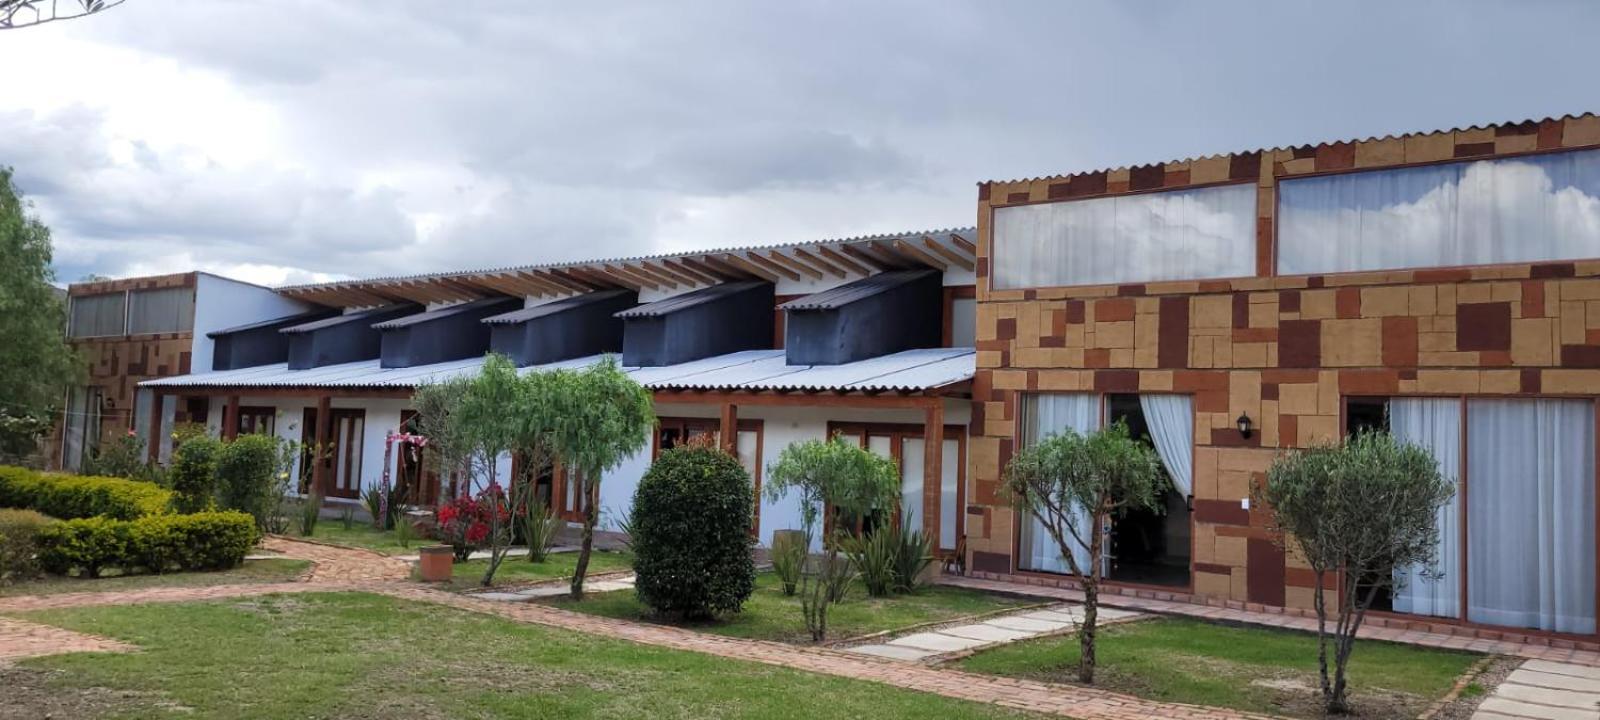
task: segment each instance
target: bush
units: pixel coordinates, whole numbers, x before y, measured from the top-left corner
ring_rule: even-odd
[[[408,500],[406,487],[399,483],[392,483],[389,488],[386,501],[384,489],[376,485],[367,487],[362,493],[362,503],[372,519],[375,527],[381,530],[394,529],[398,521],[403,517]],[[384,517],[380,523],[380,515]]]
[[[165,512],[172,493],[151,483],[116,478],[81,476],[38,472],[16,467],[0,467],[0,507],[32,509],[56,518],[71,519],[103,516],[124,521]]]
[[[780,531],[774,534],[770,556],[774,572],[781,582],[783,594],[787,596],[795,595],[808,554],[804,545],[804,535],[798,531]]]
[[[258,538],[254,518],[244,513],[228,511],[178,515],[151,516],[131,521],[91,518],[64,521],[44,526],[38,533],[39,559],[46,571],[65,575],[76,569],[88,577],[98,577],[105,567],[116,567],[127,573],[139,568],[158,573],[170,570],[215,570],[238,566]]]
[[[923,573],[934,559],[932,537],[919,530],[908,530],[909,518],[903,517],[898,526],[892,530],[894,550],[894,591],[903,593],[910,592],[921,586]]]
[[[895,572],[898,544],[894,528],[879,527],[864,537],[854,536],[842,536],[841,547],[853,565],[871,597],[885,597],[891,594],[896,586]]]
[[[456,562],[465,562],[489,537],[491,530],[489,520],[489,505],[477,499],[461,496],[441,505],[436,512],[436,529],[441,542],[452,545]]]
[[[147,445],[131,430],[99,448],[97,452],[85,459],[82,471],[83,475],[123,478],[161,485],[165,479],[160,467],[148,461]]]
[[[635,552],[636,591],[641,601],[660,613],[700,618],[738,611],[754,590],[755,572],[750,552],[751,515],[754,499],[749,475],[734,457],[718,449],[702,446],[684,446],[664,452],[642,478],[635,492],[631,517],[632,541]]]
[[[251,515],[259,528],[266,529],[270,518],[277,506],[277,498],[271,497],[278,486],[276,478],[278,459],[277,439],[261,434],[246,434],[221,446],[216,462],[216,474],[220,504],[223,509],[237,510]]]
[[[549,507],[539,499],[536,493],[527,493],[528,497],[519,519],[523,529],[523,534],[528,550],[528,561],[538,563],[544,562],[560,531],[565,525],[564,521],[553,513]]]
[[[216,486],[217,463],[222,445],[218,440],[204,436],[196,436],[188,439],[175,449],[169,475],[173,489],[172,508],[179,513],[195,513],[210,509]]]
[[[0,509],[0,586],[37,577],[42,571],[37,557],[38,549],[37,536],[41,528],[52,522],[51,518],[30,510]]]

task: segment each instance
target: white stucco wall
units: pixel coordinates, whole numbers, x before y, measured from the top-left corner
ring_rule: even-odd
[[[268,288],[201,272],[197,274],[194,326],[191,361],[191,372],[199,373],[212,371],[213,344],[207,333],[228,328],[291,315],[309,310],[311,305],[282,296]]]

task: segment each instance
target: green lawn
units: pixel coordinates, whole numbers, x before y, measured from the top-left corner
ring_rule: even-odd
[[[833,641],[935,621],[950,619],[1018,606],[1028,602],[963,589],[939,586],[925,588],[913,594],[878,599],[868,597],[859,582],[844,601],[831,607],[828,614],[829,631],[828,640]],[[758,574],[756,590],[741,612],[715,622],[691,623],[686,626],[705,632],[735,637],[809,643],[798,597],[783,596],[777,577],[770,572]],[[624,619],[652,620],[649,609],[640,603],[632,589],[617,592],[588,594],[580,603],[564,598],[548,599],[549,604],[586,613]]]
[[[1097,645],[1097,685],[1153,699],[1319,718],[1316,636],[1294,632],[1217,625],[1187,619],[1165,618],[1105,627]],[[1352,700],[1363,718],[1411,718],[1448,691],[1456,680],[1480,655],[1359,640],[1349,665]],[[1064,636],[1011,644],[974,655],[958,663],[962,670],[1059,682],[1075,682],[1079,648],[1077,636]]]
[[[1006,710],[863,682],[641,645],[367,594],[294,594],[190,604],[158,604],[59,610],[26,614],[27,619],[134,642],[142,651],[128,654],[79,654],[33,659],[0,671],[0,687],[6,687],[6,710],[18,717],[54,717],[315,718],[786,718],[847,717],[945,719],[1024,717]]]
[[[0,596],[14,595],[43,595],[76,592],[100,592],[123,591],[155,587],[202,586],[248,583],[288,582],[294,580],[311,566],[308,561],[283,559],[245,560],[241,567],[229,570],[212,572],[178,572],[159,575],[138,575],[92,579],[54,576],[0,588]]]
[[[531,563],[526,556],[511,556],[505,559],[497,570],[494,580],[495,586],[570,578],[575,570],[578,552],[563,552],[548,555],[543,563]],[[591,555],[588,571],[589,576],[631,569],[632,557],[629,553],[594,550]],[[481,579],[488,566],[488,560],[470,560],[453,566],[453,578],[449,585],[452,589],[468,589],[481,587]]]
[[[396,532],[392,530],[384,531],[377,530],[371,523],[357,521],[347,531],[340,520],[324,518],[317,525],[311,539],[341,545],[370,549],[388,555],[413,555],[418,553],[421,546],[437,544],[435,540],[419,536],[412,537],[409,548],[401,546]],[[295,538],[300,536],[296,533],[290,533],[288,537]]]

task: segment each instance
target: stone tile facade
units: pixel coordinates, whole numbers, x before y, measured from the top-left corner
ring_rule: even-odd
[[[1262,509],[1241,506],[1277,452],[1342,436],[1345,398],[1368,395],[1503,395],[1592,396],[1600,393],[1600,260],[1306,276],[1274,276],[1274,197],[1279,178],[1329,171],[1396,166],[1600,145],[1600,117],[1587,116],[1254,152],[1060,177],[981,184],[979,191],[979,298],[968,514],[969,567],[984,573],[1014,573],[1016,519],[997,493],[1000,472],[1015,447],[1020,394],[1028,392],[1181,393],[1193,395],[1196,427],[1192,594],[1198,599],[1305,608],[1311,605],[1312,574],[1273,542]],[[995,291],[989,289],[992,208],[1236,181],[1258,186],[1257,276],[1242,279]],[[1235,427],[1241,413],[1255,420],[1256,432],[1246,440]]]

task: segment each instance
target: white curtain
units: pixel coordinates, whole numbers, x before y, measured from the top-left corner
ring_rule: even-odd
[[[1193,438],[1193,422],[1192,399],[1185,395],[1139,395],[1140,405],[1160,459],[1179,494],[1187,497],[1193,494],[1192,470]]]
[[[999,208],[994,213],[993,281],[998,289],[1233,277],[1255,274],[1256,222],[1256,188],[1252,183],[1225,186]]]
[[[187,331],[193,328],[195,289],[178,287],[161,289],[133,291],[129,293],[127,320],[129,334],[175,332]]]
[[[125,329],[125,293],[119,292],[106,294],[74,297],[70,299],[70,311],[69,334],[73,337],[94,337],[122,335]]]
[[[1534,156],[1290,179],[1279,182],[1278,256],[1280,274],[1304,274],[1590,258],[1600,246],[1600,151],[1588,150]]]
[[[959,513],[964,512],[959,503],[958,485],[961,476],[960,457],[960,439],[945,439],[943,443],[941,471],[940,498],[940,529],[939,548],[954,550],[958,542],[958,529]]]
[[[1595,633],[1595,432],[1593,404],[1587,400],[1473,400],[1468,403],[1468,478],[1467,483],[1468,553],[1468,620],[1480,623],[1583,634]]]
[[[1424,568],[1415,566],[1395,569],[1393,607],[1396,612],[1445,617],[1458,617],[1460,610],[1460,498],[1459,494],[1438,510],[1437,517],[1440,539],[1437,557],[1437,577],[1424,577]],[[1391,434],[1399,441],[1427,449],[1438,462],[1441,474],[1453,483],[1459,483],[1461,454],[1461,402],[1456,399],[1424,398],[1394,398],[1389,405]]]
[[[1025,442],[1031,444],[1053,434],[1059,434],[1069,429],[1081,433],[1091,432],[1100,426],[1099,399],[1093,394],[1045,394],[1025,396],[1023,403]],[[1071,573],[1071,567],[1061,554],[1059,546],[1041,521],[1029,513],[1022,521],[1020,544],[1024,569],[1060,573]],[[1069,538],[1068,543],[1080,568],[1087,568],[1089,560],[1088,550]],[[1090,519],[1087,510],[1081,510],[1074,522],[1082,535],[1087,535]]]
[[[907,529],[919,531],[923,530],[923,514],[925,445],[923,438],[904,438],[901,444],[901,486],[900,513]]]

